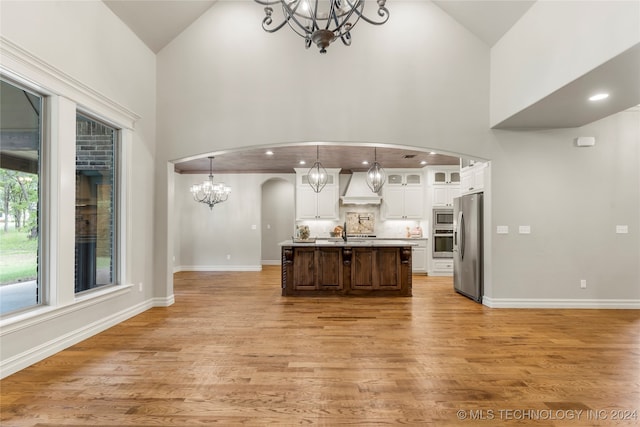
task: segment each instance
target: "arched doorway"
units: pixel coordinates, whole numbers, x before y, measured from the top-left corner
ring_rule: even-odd
[[[264,182],[262,186],[261,199],[261,261],[262,265],[280,265],[280,254],[278,243],[289,238],[292,234],[295,226],[294,203],[295,197],[294,186],[292,183],[280,178],[272,178]]]

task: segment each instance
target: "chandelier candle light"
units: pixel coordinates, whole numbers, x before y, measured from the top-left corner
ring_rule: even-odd
[[[193,195],[195,201],[207,204],[212,209],[217,204],[226,201],[232,189],[223,183],[214,184],[213,181],[212,165],[213,155],[209,157],[210,167],[210,173],[208,179],[201,184],[196,184],[191,186],[190,190]]]
[[[366,180],[367,184],[372,191],[372,192],[377,193],[381,190],[383,186],[386,181],[386,173],[379,163],[377,161],[377,157],[376,148],[374,148],[374,163],[367,172]]]
[[[376,0],[378,9],[377,13],[380,19],[376,21],[365,16],[364,11],[366,0],[254,0],[259,4],[264,5],[265,17],[262,22],[262,26],[265,31],[273,33],[279,30],[287,23],[292,30],[305,39],[305,45],[308,49],[312,43],[316,44],[322,54],[326,53],[326,49],[332,42],[338,38],[348,47],[351,43],[351,31],[360,19],[374,25],[381,25],[387,22],[389,18],[389,11],[385,6],[386,0]],[[282,13],[277,13],[279,21],[274,23],[274,5],[281,5]]]
[[[319,148],[320,147],[316,146],[317,152],[316,157],[316,161],[313,165],[308,172],[308,183],[316,193],[320,193],[327,183],[328,179],[327,171],[321,164],[319,161]]]

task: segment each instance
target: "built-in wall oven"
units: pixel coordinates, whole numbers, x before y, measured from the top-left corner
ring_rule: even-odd
[[[453,258],[453,209],[443,208],[433,210],[432,242],[432,254],[433,258]]]

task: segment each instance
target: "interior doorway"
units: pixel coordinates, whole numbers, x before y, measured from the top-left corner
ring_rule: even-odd
[[[262,186],[261,221],[261,265],[280,265],[280,248],[277,244],[287,239],[291,238],[295,225],[295,195],[294,186],[292,183],[280,178],[273,178],[264,182]]]

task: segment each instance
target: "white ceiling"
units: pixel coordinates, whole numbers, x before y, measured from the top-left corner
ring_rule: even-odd
[[[216,0],[102,0],[151,50],[157,53],[214,4]],[[536,0],[504,0],[498,1],[478,0],[444,1],[440,0],[433,2],[483,41],[491,46],[511,28],[514,24],[531,6]],[[392,0],[387,5],[393,15]],[[255,7],[262,7],[258,3]]]
[[[498,1],[476,0],[458,0],[454,1],[448,0],[434,0],[433,2],[488,45],[493,46],[520,18],[535,2],[535,0],[502,0]]]
[[[157,53],[172,40],[191,24],[218,0],[102,0],[153,52]]]

